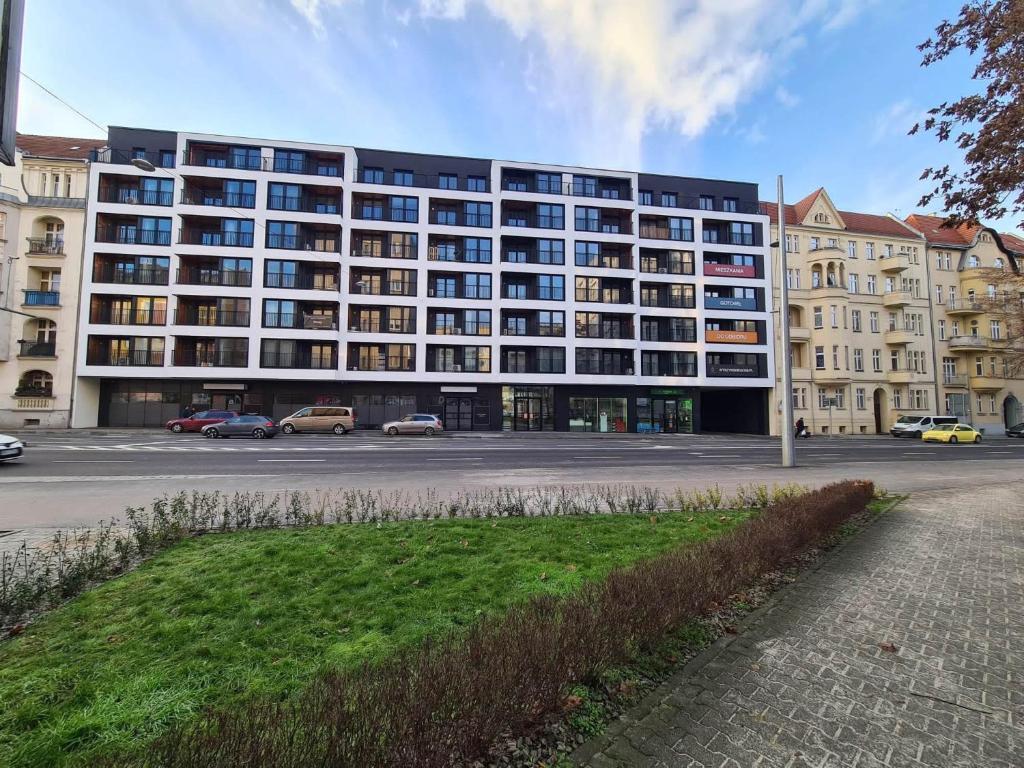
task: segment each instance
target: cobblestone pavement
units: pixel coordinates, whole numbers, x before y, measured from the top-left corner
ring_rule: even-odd
[[[875,766],[1024,767],[1024,504],[1018,488],[917,493],[784,592],[737,636],[726,639],[699,656],[613,726],[605,736],[580,748],[575,755],[577,764],[598,768],[618,766],[681,767],[816,766],[869,768]]]

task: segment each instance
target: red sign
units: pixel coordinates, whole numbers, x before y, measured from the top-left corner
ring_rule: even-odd
[[[756,270],[755,266],[713,263],[704,262],[704,275],[709,276],[743,277],[748,278],[756,278]]]

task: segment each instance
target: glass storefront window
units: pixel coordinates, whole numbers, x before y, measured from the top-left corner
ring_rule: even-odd
[[[627,398],[601,398],[569,397],[569,431],[578,432],[625,432],[627,428]]]
[[[554,387],[502,387],[502,429],[506,431],[554,431]]]
[[[640,397],[636,399],[638,433],[693,433],[693,396],[678,394],[655,394],[650,397]]]

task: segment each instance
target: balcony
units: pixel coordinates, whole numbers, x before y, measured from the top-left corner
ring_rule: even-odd
[[[216,207],[226,207],[251,209],[255,208],[256,198],[254,193],[225,192],[221,189],[188,186],[182,191],[181,203],[185,205]]]
[[[946,314],[950,316],[964,316],[980,314],[984,312],[985,308],[981,303],[974,299],[968,298],[959,298],[949,302],[946,306]]]
[[[343,160],[336,156],[313,157],[299,156],[287,152],[282,155],[275,154],[274,159],[265,161],[265,170],[281,173],[300,174],[323,177],[338,178],[343,177]]]
[[[140,267],[133,265],[96,263],[93,272],[93,282],[133,285],[168,285],[169,273],[168,268],[146,267]]]
[[[264,350],[261,356],[260,364],[262,368],[275,368],[309,370],[336,370],[338,366],[337,352],[333,349],[327,350],[299,349],[293,352],[273,352]]]
[[[269,328],[277,328],[315,330],[338,330],[338,317],[333,314],[308,314],[304,312],[296,313],[265,313],[263,317],[263,326]]]
[[[115,308],[109,304],[100,304],[93,307],[90,313],[90,323],[108,325],[145,325],[162,326],[166,324],[166,309],[121,307]]]
[[[183,367],[222,367],[243,368],[248,366],[248,355],[246,351],[236,350],[230,350],[177,348],[174,352],[173,359],[173,365]]]
[[[883,294],[883,306],[887,308],[895,308],[909,305],[913,299],[911,292],[907,291],[894,291]]]
[[[253,232],[226,230],[207,230],[188,228],[181,228],[179,232],[178,244],[184,244],[223,247],[253,247]]]
[[[959,351],[963,351],[967,352],[974,351],[982,351],[990,349],[990,343],[987,337],[972,335],[959,335],[950,337],[948,341],[949,349],[954,352]]]
[[[301,212],[328,215],[339,215],[341,211],[341,202],[337,195],[307,195],[299,197],[272,195],[268,199],[268,210],[278,211]]]
[[[35,256],[65,256],[63,239],[59,238],[31,237],[26,239],[28,240],[28,255]]]
[[[899,369],[895,370],[889,370],[885,373],[890,384],[913,384],[919,382],[924,381],[923,375],[915,371],[907,369]]]
[[[336,292],[340,290],[340,286],[337,273],[269,273],[265,275],[264,287],[269,288],[327,291]]]
[[[851,380],[850,373],[838,370],[818,369],[813,370],[813,380],[816,384],[835,385],[849,384]]]
[[[104,186],[98,190],[98,200],[101,202],[134,205],[163,206],[171,206],[173,202],[173,190],[142,189],[135,187]]]
[[[970,389],[976,392],[995,392],[1001,390],[1004,386],[1005,382],[1003,378],[999,376],[982,376],[972,375],[970,378]]]
[[[898,273],[904,271],[910,267],[909,255],[905,253],[897,253],[888,256],[884,256],[877,261],[883,273]]]
[[[968,376],[961,374],[944,374],[942,380],[943,387],[952,388],[966,388],[968,385]]]
[[[53,409],[55,399],[52,394],[44,394],[36,396],[24,396],[15,394],[15,410],[47,411]]]
[[[123,351],[112,349],[90,350],[87,356],[87,364],[95,366],[117,366],[160,367],[164,365],[164,351],[138,350],[131,350]]]
[[[790,334],[790,342],[809,342],[811,338],[811,329],[803,326],[793,326],[791,325],[789,330]]]
[[[813,297],[818,300],[825,299],[842,299],[847,297],[847,292],[845,288],[836,284],[819,284],[817,285],[812,285],[810,290]]]
[[[191,146],[183,151],[182,165],[191,166],[257,171],[267,169],[271,161],[263,160],[259,147],[233,147],[226,145],[208,146],[210,147]]]
[[[917,337],[916,331],[908,329],[894,329],[884,332],[884,342],[888,345],[906,345],[912,343]]]
[[[340,236],[310,232],[311,233],[288,234],[268,233],[266,237],[266,248],[273,249],[295,250],[328,253],[340,253]]]
[[[111,243],[129,245],[152,245],[167,246],[171,245],[171,233],[169,229],[142,229],[132,225],[126,225],[104,224],[97,224],[95,238],[97,242]]]
[[[639,237],[645,239],[680,241],[692,242],[693,238],[692,229],[688,229],[683,227],[675,227],[645,222],[641,220],[639,226]]]
[[[51,290],[23,290],[24,297],[22,306],[41,307],[56,307],[60,306],[60,292]]]
[[[473,176],[459,176],[452,174],[403,173],[402,183],[396,184],[393,175],[385,174],[382,169],[361,167],[356,169],[356,179],[358,183],[392,186],[447,190],[456,190],[486,193],[490,192],[490,179],[483,175]]]
[[[502,212],[501,226],[512,228],[528,228],[552,230],[563,230],[565,223],[564,215],[557,215],[539,214],[531,210],[509,209]],[[434,222],[434,216],[431,222],[436,223],[442,222]]]
[[[248,327],[250,323],[250,311],[220,311],[216,307],[202,306],[184,306],[176,309],[174,321],[175,325],[213,327]]]
[[[795,381],[810,381],[812,377],[812,373],[810,368],[796,366],[792,368],[792,379]]]
[[[235,270],[223,270],[215,268],[191,267],[182,267],[177,270],[176,283],[184,285],[201,285],[235,287],[252,287],[252,275],[251,271]]]
[[[56,346],[54,342],[21,341],[20,346],[19,357],[26,358],[56,358]]]

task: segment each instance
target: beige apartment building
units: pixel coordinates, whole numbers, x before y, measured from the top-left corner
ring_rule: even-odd
[[[838,210],[823,187],[785,209],[789,297],[789,321],[792,354],[794,418],[801,418],[814,434],[884,434],[901,414],[933,414],[937,406],[936,366],[929,317],[928,280],[925,239],[920,233],[894,217]],[[778,387],[771,410],[772,434],[779,434],[782,409],[781,391]],[[772,242],[778,242],[777,204],[763,203],[772,225]],[[779,250],[772,248],[777,266]],[[775,340],[778,353],[781,338]],[[781,364],[776,375],[781,380]]]
[[[1024,239],[979,226],[944,227],[941,216],[911,215],[905,221],[926,239],[933,318],[932,327],[939,373],[940,398],[939,413],[955,415],[990,434],[1000,434],[1008,427],[1024,421],[1024,378],[1006,365],[1009,329],[1004,314],[998,309],[1003,302],[1021,302],[1024,298],[1019,286],[1009,287],[997,277],[997,270],[1019,274],[1024,264]]]
[[[89,152],[105,143],[95,140],[18,134],[15,166],[0,168],[0,428],[19,428],[29,426],[68,427],[71,408],[80,275],[82,262]]]

